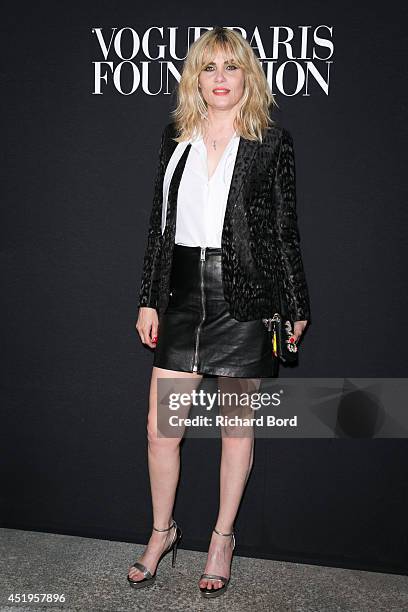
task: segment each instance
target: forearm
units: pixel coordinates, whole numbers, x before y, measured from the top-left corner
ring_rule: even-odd
[[[159,276],[161,249],[162,240],[161,229],[162,199],[163,180],[165,171],[163,157],[164,148],[165,130],[164,130],[161,141],[158,164],[155,180],[153,202],[149,222],[147,242],[144,256],[138,307],[145,306],[156,308],[158,307],[159,284]]]
[[[287,314],[293,321],[310,320],[310,306],[309,295],[302,258],[296,208],[296,177],[293,138],[287,130],[283,130],[274,185],[274,198],[276,210],[277,243],[278,259],[280,267],[279,276],[281,284],[280,291],[284,306],[287,310]]]

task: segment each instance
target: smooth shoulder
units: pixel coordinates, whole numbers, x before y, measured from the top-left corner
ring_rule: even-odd
[[[280,125],[276,124],[275,125],[269,126],[267,130],[267,134],[266,138],[274,139],[278,139],[280,141],[288,140],[292,140],[292,136],[290,131],[286,128]]]
[[[164,128],[163,133],[166,137],[171,137],[175,136],[176,131],[175,128],[175,123],[173,122],[169,122],[171,123],[167,123]]]
[[[280,137],[282,144],[285,143],[292,144],[293,142],[293,138],[291,132],[287,128],[283,127],[280,128],[281,133],[281,137]]]

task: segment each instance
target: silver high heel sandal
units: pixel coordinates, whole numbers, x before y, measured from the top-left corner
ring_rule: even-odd
[[[130,585],[134,588],[142,588],[151,585],[155,582],[157,571],[157,569],[162,558],[172,550],[173,551],[172,558],[172,567],[175,566],[178,544],[182,536],[182,531],[177,525],[174,519],[169,528],[162,529],[158,529],[153,526],[153,530],[161,532],[168,531],[174,527],[175,527],[175,533],[171,543],[161,555],[157,563],[156,570],[153,575],[148,568],[138,560],[134,562],[131,568],[134,567],[142,571],[144,575],[144,578],[140,580],[132,580],[128,574],[127,579]]]
[[[200,578],[200,582],[204,577],[204,579],[215,580],[219,580],[223,583],[223,587],[207,589],[207,587],[203,587],[199,586],[202,596],[207,598],[211,598],[219,596],[226,591],[228,585],[230,581],[230,578],[226,578],[222,576],[211,574],[207,574],[203,573]],[[232,550],[234,550],[236,542],[235,539],[234,530],[230,533],[223,533],[219,532],[215,527],[214,530],[217,534],[225,536],[232,536],[233,546]],[[232,563],[232,556],[231,561]]]

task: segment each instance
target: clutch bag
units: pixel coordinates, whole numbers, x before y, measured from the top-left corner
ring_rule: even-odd
[[[284,362],[289,363],[296,361],[297,359],[298,348],[294,337],[293,328],[293,323],[285,317],[283,318],[280,313],[275,313],[272,318],[263,318],[262,320],[269,332],[272,332],[272,349],[274,356]]]
[[[285,314],[288,310],[286,302],[284,298],[284,293],[282,281],[282,274],[279,266],[277,265],[274,271],[273,279],[276,285],[278,301],[277,309],[272,318],[261,319],[267,328],[272,334],[272,350],[275,357],[286,363],[291,363],[296,361],[298,356],[298,349],[294,335],[294,323],[289,316]]]

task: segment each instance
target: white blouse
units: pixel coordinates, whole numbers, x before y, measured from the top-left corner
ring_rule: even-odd
[[[221,237],[227,200],[240,139],[236,131],[225,148],[212,177],[208,180],[208,172],[207,151],[202,137],[198,136],[178,144],[170,160],[166,170],[163,186],[162,232],[164,232],[166,217],[169,185],[175,168],[187,145],[191,143],[191,149],[187,158],[178,191],[175,243],[190,246],[215,247],[221,247]]]

